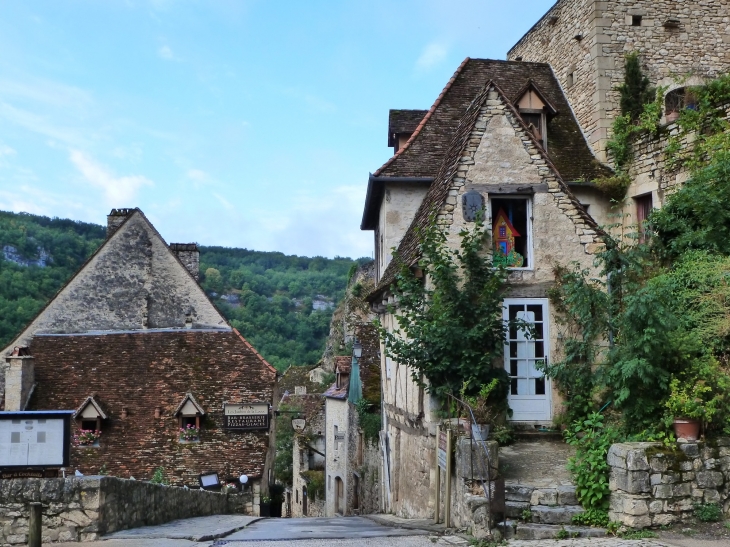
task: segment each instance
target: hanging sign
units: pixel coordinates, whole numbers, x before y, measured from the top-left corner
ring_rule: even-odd
[[[268,403],[256,403],[234,404],[224,403],[224,429],[235,430],[269,430],[269,407]]]
[[[306,425],[306,420],[302,418],[293,418],[291,421],[292,426],[294,430],[298,432],[302,432],[305,429]]]

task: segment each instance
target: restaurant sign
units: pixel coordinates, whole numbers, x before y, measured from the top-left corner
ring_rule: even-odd
[[[224,429],[237,430],[269,430],[269,407],[268,403],[252,403],[236,404],[224,403]]]

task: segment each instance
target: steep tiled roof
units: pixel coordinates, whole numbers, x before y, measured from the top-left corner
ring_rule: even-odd
[[[428,111],[426,110],[391,109],[389,113],[388,140],[388,146],[396,146],[395,135],[403,133],[413,133],[416,129],[421,121]]]
[[[392,177],[435,177],[440,168],[445,154],[456,133],[462,118],[468,106],[490,80],[500,87],[509,101],[515,101],[531,79],[558,112],[547,124],[548,146],[548,156],[565,181],[588,181],[610,172],[596,161],[584,137],[568,103],[549,65],[545,63],[516,62],[467,58],[460,66],[405,146],[374,173],[375,176]]]
[[[432,217],[445,202],[452,179],[480,112],[481,107],[485,104],[490,88],[497,91],[516,121],[523,129],[526,137],[530,139],[543,157],[560,185],[562,191],[578,210],[581,220],[597,232],[601,231],[595,221],[586,212],[574,196],[551,160],[522,120],[507,94],[494,81],[487,81],[485,86],[476,94],[474,99],[467,107],[457,125],[448,148],[442,157],[442,162],[435,178],[398,247],[399,259],[391,261],[377,285],[367,298],[371,300],[392,284],[398,271],[402,264],[411,265],[418,259],[420,251],[419,233],[428,225]]]

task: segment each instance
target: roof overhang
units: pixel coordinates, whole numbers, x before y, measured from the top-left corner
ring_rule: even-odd
[[[363,230],[375,230],[378,224],[378,217],[385,189],[385,185],[389,183],[424,184],[429,185],[434,181],[433,177],[378,177],[370,174],[369,177],[364,209],[360,228]]]

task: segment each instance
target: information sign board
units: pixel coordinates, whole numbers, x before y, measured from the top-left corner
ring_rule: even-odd
[[[0,412],[0,472],[23,469],[40,469],[65,467],[69,465],[70,443],[71,436],[70,423],[73,411],[29,411],[25,412]]]
[[[439,431],[438,446],[438,464],[441,469],[446,470],[447,464],[447,433],[444,429]]]
[[[268,403],[256,403],[234,404],[224,403],[224,429],[237,430],[252,430],[269,429],[269,407]]]

